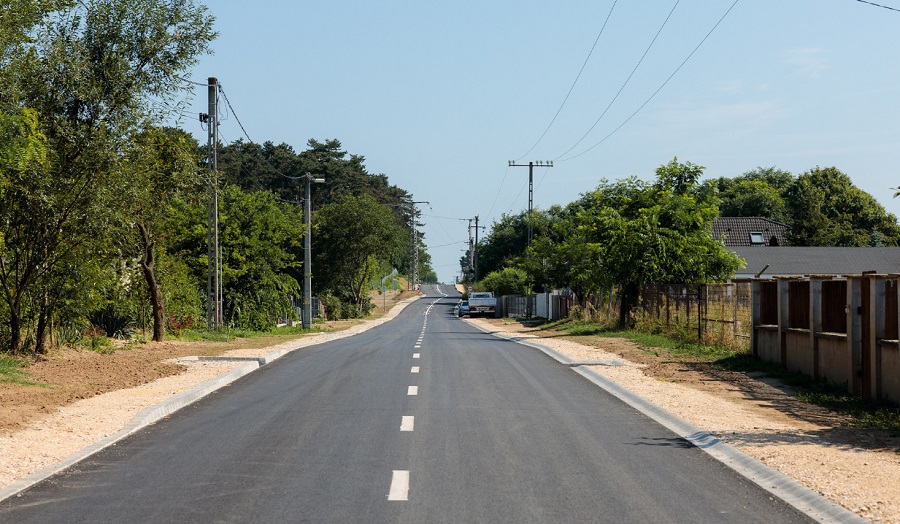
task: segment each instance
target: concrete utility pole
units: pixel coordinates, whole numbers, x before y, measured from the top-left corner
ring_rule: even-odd
[[[509,163],[510,167],[529,167],[529,181],[528,204],[527,226],[528,226],[527,244],[529,248],[532,242],[533,234],[532,221],[533,199],[533,166],[553,168],[553,161],[546,161],[530,162],[527,164],[516,164],[512,159]]]
[[[478,244],[479,222],[479,217],[477,214],[475,217],[475,242],[473,256],[473,281],[478,282],[478,266],[477,248]]]
[[[308,172],[300,178],[305,180],[304,219],[306,230],[304,237],[304,284],[301,317],[301,327],[304,329],[310,329],[312,320],[311,274],[311,183],[325,183],[325,178],[315,178]]]
[[[412,271],[411,280],[409,283],[410,290],[415,290],[418,276],[417,277],[418,261],[418,237],[417,226],[422,225],[417,222],[419,212],[416,206],[418,204],[431,204],[427,201],[414,201],[409,203],[412,205],[411,224],[411,251]]]
[[[206,123],[208,127],[208,154],[207,163],[209,172],[208,195],[209,193],[208,210],[208,268],[207,311],[208,329],[213,330],[219,330],[223,323],[222,305],[221,254],[218,232],[217,145],[218,129],[217,106],[218,84],[216,77],[208,77],[208,113],[200,115],[200,121]]]

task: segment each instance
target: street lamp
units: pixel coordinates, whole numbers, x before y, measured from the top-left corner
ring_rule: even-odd
[[[325,183],[325,178],[316,178],[307,172],[301,179],[305,180],[304,219],[306,227],[304,249],[304,279],[303,300],[301,316],[301,327],[304,329],[310,329],[312,316],[311,305],[311,228],[311,183]]]

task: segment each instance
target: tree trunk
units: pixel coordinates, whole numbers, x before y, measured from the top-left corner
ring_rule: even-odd
[[[623,286],[623,291],[620,303],[620,308],[619,323],[621,328],[628,328],[632,327],[631,324],[630,311],[637,298],[639,287],[635,284],[627,284]]]
[[[155,275],[155,265],[154,242],[151,240],[149,232],[145,224],[139,222],[137,226],[141,235],[141,239],[143,244],[143,251],[140,262],[149,291],[154,320],[152,341],[160,342],[164,340],[165,328],[165,312],[162,291]]]
[[[50,307],[45,293],[43,302],[40,310],[35,337],[35,347],[34,352],[37,354],[46,354],[47,350],[45,346],[45,342],[50,315]]]
[[[10,352],[13,354],[17,354],[21,348],[21,320],[20,318],[18,304],[10,305]]]

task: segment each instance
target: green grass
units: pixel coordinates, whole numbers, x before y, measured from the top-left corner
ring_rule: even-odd
[[[26,363],[19,359],[9,355],[0,354],[0,383],[9,383],[25,385],[39,385],[38,383],[27,380],[29,374],[25,369]]]
[[[676,357],[696,360],[722,370],[760,373],[796,390],[798,399],[813,405],[821,406],[848,417],[850,427],[887,430],[896,435],[900,435],[900,406],[854,396],[800,373],[789,371],[778,365],[761,361],[748,353],[722,347],[702,345],[695,342],[687,342],[662,334],[647,333],[634,330],[622,330],[615,327],[567,320],[544,323],[540,328],[560,330],[570,336],[590,336],[623,338],[630,340],[646,351],[658,354],[663,352]]]

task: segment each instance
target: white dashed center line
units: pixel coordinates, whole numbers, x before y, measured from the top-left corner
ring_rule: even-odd
[[[418,393],[418,386],[409,386],[408,389],[408,396],[416,396]]]
[[[420,357],[420,353],[414,353],[413,355],[413,359],[419,359]]]
[[[408,501],[409,483],[409,470],[393,470],[392,480],[388,496],[388,500],[395,501]]]
[[[414,416],[402,416],[402,419],[400,431],[403,432],[412,432],[414,429]]]
[[[416,374],[414,373],[419,373],[419,369],[421,369],[417,366],[415,366],[411,368],[411,373]]]

